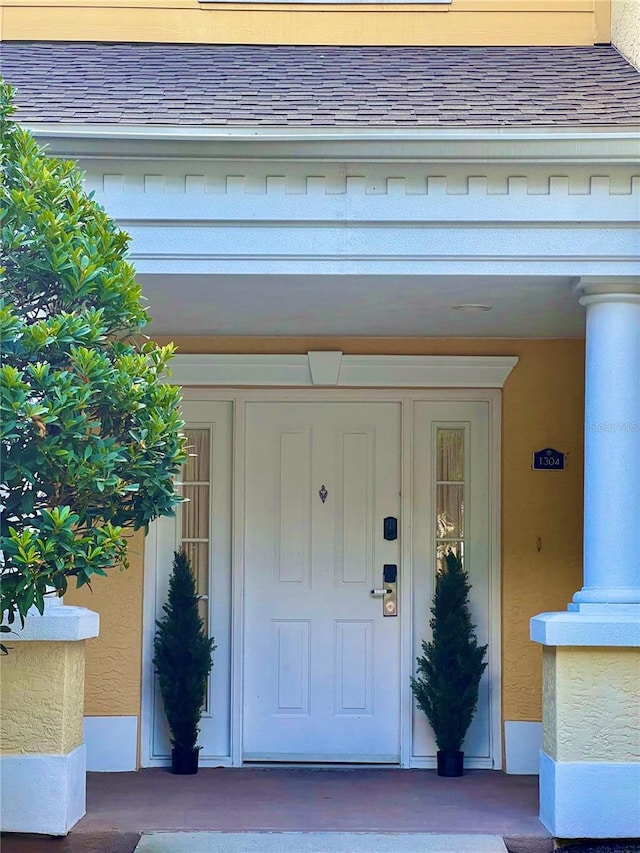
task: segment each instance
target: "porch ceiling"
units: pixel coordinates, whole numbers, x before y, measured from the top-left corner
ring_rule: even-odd
[[[149,303],[149,310],[153,320],[149,330],[158,335],[269,336],[527,337],[552,338],[581,337],[584,333],[584,311],[571,291],[576,280],[568,277],[500,276],[354,276],[284,275],[188,276],[140,274],[139,278]],[[491,310],[474,312],[454,310],[453,306],[469,303],[491,306]]]

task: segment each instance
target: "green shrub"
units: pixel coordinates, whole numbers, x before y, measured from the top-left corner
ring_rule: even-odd
[[[214,640],[206,636],[198,608],[195,579],[186,553],[182,550],[175,552],[172,573],[170,577],[167,602],[163,606],[163,616],[156,624],[157,630],[154,640],[154,665],[174,748],[188,750],[196,747],[199,725],[206,693],[207,679],[212,667],[212,654],[215,649]]]
[[[477,705],[479,681],[487,665],[484,661],[487,646],[478,646],[468,606],[469,582],[461,560],[450,550],[445,557],[445,569],[436,576],[436,588],[431,609],[432,642],[422,641],[423,656],[417,658],[417,677],[411,679],[411,686],[418,706],[426,715],[434,732],[438,750],[460,750]]]

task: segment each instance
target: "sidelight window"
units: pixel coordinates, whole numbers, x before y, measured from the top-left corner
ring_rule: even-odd
[[[435,432],[436,473],[435,518],[436,572],[441,572],[444,565],[444,557],[449,550],[463,558],[465,534],[466,462],[465,455],[466,433],[465,427],[437,426]]]
[[[209,630],[209,609],[208,605],[209,583],[209,559],[211,539],[210,521],[211,485],[211,430],[207,428],[190,428],[185,430],[188,440],[190,454],[182,469],[182,494],[189,500],[179,506],[179,544],[187,553],[195,575],[197,592],[200,597],[199,609],[207,634]]]

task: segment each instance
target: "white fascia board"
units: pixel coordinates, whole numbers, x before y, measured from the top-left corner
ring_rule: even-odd
[[[308,160],[373,159],[379,161],[426,159],[432,162],[488,162],[637,163],[640,158],[640,125],[572,128],[418,128],[234,127],[153,126],[39,123],[26,121],[25,125],[55,155],[125,157],[138,158],[166,157],[172,159],[198,158]]]
[[[114,138],[129,139],[195,140],[202,139],[299,141],[304,140],[328,141],[341,140],[409,140],[525,140],[619,138],[638,138],[640,134],[640,125],[613,125],[570,127],[524,127],[516,130],[512,127],[426,127],[422,128],[386,127],[265,126],[209,127],[182,125],[142,125],[71,123],[37,123],[25,121],[24,125],[36,132],[54,137]]]

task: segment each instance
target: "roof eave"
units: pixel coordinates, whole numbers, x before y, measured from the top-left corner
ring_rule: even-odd
[[[394,160],[426,159],[437,162],[473,161],[593,163],[637,163],[640,159],[640,124],[591,126],[506,127],[424,127],[420,128],[384,127],[273,126],[217,127],[144,125],[35,123],[27,121],[22,122],[54,155],[76,157],[120,156],[138,158],[164,157],[186,159],[209,157],[303,159],[341,159],[347,158]]]

